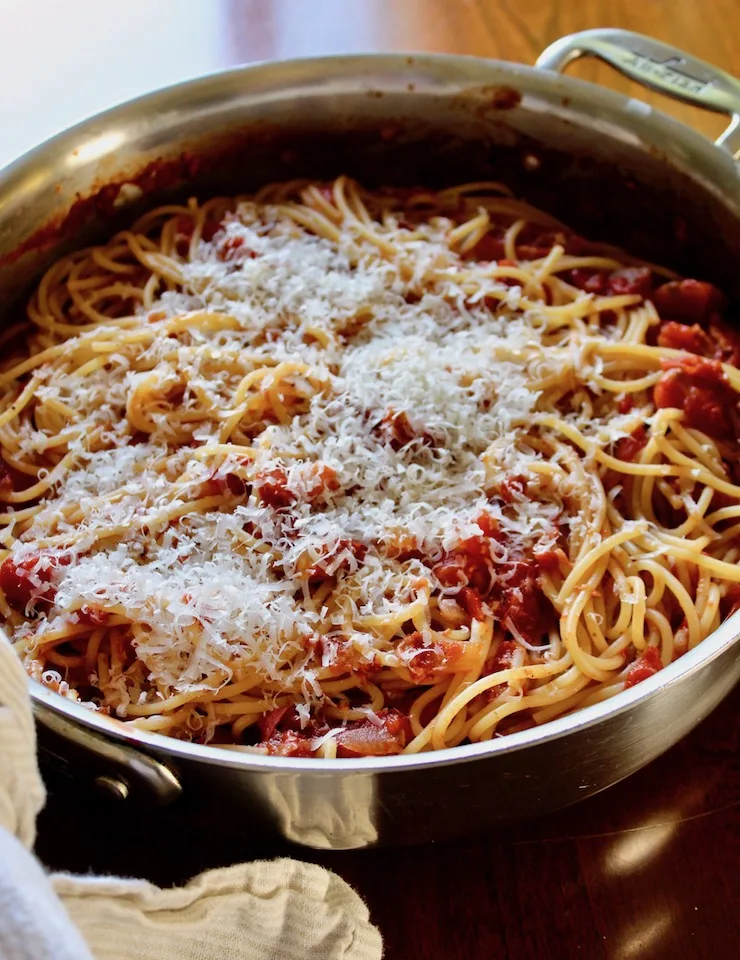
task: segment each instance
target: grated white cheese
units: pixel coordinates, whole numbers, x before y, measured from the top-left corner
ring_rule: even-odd
[[[337,245],[303,232],[270,209],[245,203],[183,269],[183,289],[163,293],[150,316],[151,338],[126,342],[104,327],[79,336],[116,343],[106,365],[80,378],[71,369],[44,380],[38,390],[39,403],[57,399],[73,410],[78,434],[69,442],[76,463],[45,502],[14,551],[21,558],[47,536],[74,541],[75,562],[56,569],[56,602],[34,633],[38,638],[85,604],[121,613],[136,625],[136,651],[158,696],[219,685],[251,672],[311,699],[320,695],[315,670],[334,662],[341,638],[370,663],[389,641],[362,622],[372,615],[391,614],[431,577],[430,565],[466,538],[482,532],[475,519],[486,509],[522,552],[552,541],[564,516],[558,489],[513,498],[508,505],[491,494],[500,478],[514,474],[539,482],[530,468],[542,457],[523,440],[538,416],[536,381],[570,363],[571,375],[586,382],[593,371],[543,342],[542,323],[520,309],[522,291],[484,276],[472,297],[457,279],[463,265],[445,244],[446,221],[422,225],[396,262],[350,239]],[[286,424],[261,418],[244,427],[256,451],[255,459],[200,455],[219,442],[219,429],[235,405],[237,385],[249,372],[286,362],[306,367],[290,381],[304,404]],[[274,468],[283,469],[294,503],[283,512],[261,502],[255,491],[243,502],[189,511],[172,523],[157,519],[194,499],[209,478],[234,472],[250,480]],[[328,562],[344,572],[333,613],[306,603],[306,563]],[[336,476],[336,486],[313,501],[306,463],[326,465]],[[403,413],[414,438],[394,449],[383,423]],[[185,445],[168,413],[172,404],[195,415]],[[136,424],[131,398],[154,393],[164,400],[146,411],[147,424]],[[385,551],[396,543],[410,543],[429,560],[394,559]],[[593,421],[593,433],[600,441],[620,435],[623,423]],[[40,429],[25,437],[30,449],[42,450],[48,436]],[[210,327],[186,320],[202,311],[225,321]],[[506,293],[496,312],[483,299],[487,289]],[[327,638],[318,666],[310,647],[318,633]],[[229,260],[218,257],[225,241],[241,241]],[[346,545],[353,540],[366,545],[364,557]],[[174,332],[169,321],[186,318]]]

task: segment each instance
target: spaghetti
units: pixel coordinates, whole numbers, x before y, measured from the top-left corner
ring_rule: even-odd
[[[343,176],[330,184],[297,181],[267,187],[254,197],[159,207],[104,245],[71,254],[50,267],[30,301],[27,321],[5,332],[0,405],[1,500],[0,611],[31,676],[61,693],[145,730],[283,755],[335,757],[410,753],[489,739],[610,697],[664,667],[710,634],[738,603],[740,507],[738,424],[740,338],[723,321],[719,291],[581,238],[495,183],[473,183],[446,190],[366,190]]]

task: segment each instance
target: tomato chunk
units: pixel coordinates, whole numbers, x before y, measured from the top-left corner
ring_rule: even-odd
[[[396,647],[396,651],[405,664],[415,684],[430,684],[446,672],[462,656],[466,649],[466,642],[438,636],[430,646],[426,644],[422,634],[418,631],[400,640]]]
[[[473,620],[482,621],[486,615],[486,605],[482,596],[475,589],[468,587],[464,587],[457,596],[458,601],[465,609],[469,617]]]
[[[662,667],[662,662],[657,647],[652,646],[648,646],[644,652],[638,657],[628,669],[624,685],[628,688],[657,673]]]
[[[714,348],[713,353],[714,358],[730,364],[736,367],[740,367],[740,331],[716,316],[709,324],[709,334]]]
[[[712,350],[712,343],[709,337],[698,324],[688,325],[673,321],[668,321],[661,325],[657,339],[658,345],[666,348],[681,350],[703,356],[711,356]]]
[[[648,267],[640,266],[634,266],[616,270],[610,274],[607,283],[607,293],[615,296],[622,295],[638,295],[644,299],[650,298],[652,291],[652,273]]]
[[[260,501],[266,505],[277,509],[289,506],[295,502],[296,497],[288,487],[288,479],[286,470],[281,467],[272,467],[260,472],[257,476],[255,482],[255,491]]]
[[[52,604],[56,593],[56,587],[54,583],[55,571],[59,565],[66,565],[70,563],[71,558],[65,555],[37,554],[18,560],[9,556],[0,566],[0,586],[8,603],[18,611],[33,609],[39,604]]]
[[[422,443],[428,447],[434,444],[433,438],[429,433],[415,429],[405,412],[397,412],[389,410],[375,427],[375,432],[396,452],[407,446],[414,440],[421,439]]]
[[[618,459],[630,462],[635,461],[648,442],[648,435],[644,427],[641,424],[632,434],[617,441],[615,449],[615,455]]]
[[[339,539],[334,545],[323,547],[321,555],[307,570],[306,575],[309,581],[329,578],[344,570],[355,570],[364,559],[367,553],[367,546],[359,540]]]
[[[662,361],[662,367],[666,371],[654,388],[653,395],[655,405],[660,408],[672,407],[683,410],[685,424],[717,439],[731,439],[735,434],[735,420],[732,414],[736,411],[738,398],[728,383],[720,362],[688,354],[684,357]]]
[[[484,262],[491,261],[495,261],[500,262],[505,256],[504,242],[502,237],[488,233],[481,238],[467,255],[471,259]]]
[[[660,287],[652,294],[652,301],[661,318],[670,319],[689,324],[697,323],[706,324],[714,314],[720,313],[724,309],[725,299],[721,292],[710,283],[689,279],[667,282]]]
[[[104,608],[96,605],[90,605],[84,604],[77,612],[76,616],[79,623],[86,624],[95,627],[103,626],[107,623],[110,615]]]
[[[713,315],[706,330],[699,323],[687,324],[671,320],[663,322],[658,332],[657,341],[658,345],[668,348],[681,350],[740,367],[740,332],[718,317]]]
[[[505,626],[528,643],[538,646],[547,633],[554,616],[554,610],[545,597],[537,582],[538,566],[536,562],[512,562],[502,566],[507,567],[505,580],[500,588],[500,595],[498,616]]]
[[[502,640],[499,644],[495,653],[486,660],[482,673],[483,676],[489,676],[513,667],[515,655],[520,648],[519,644],[511,640]],[[485,691],[483,696],[486,701],[490,702],[500,695],[505,688],[507,684],[499,684]]]
[[[247,484],[238,474],[231,472],[223,474],[223,473],[214,472],[214,474],[204,482],[202,490],[202,496],[212,496],[227,493],[240,498],[245,496],[247,492]]]
[[[304,482],[306,499],[312,502],[328,493],[338,491],[340,486],[336,470],[326,463],[316,463],[310,465],[305,472]]]
[[[490,538],[483,536],[474,536],[465,540],[434,567],[434,573],[441,584],[446,587],[471,587],[484,596],[488,595],[492,589],[493,575],[493,563],[491,551]]]
[[[499,486],[499,494],[501,499],[505,502],[511,504],[517,497],[521,497],[525,493],[527,485],[527,477],[515,474],[510,474],[505,477]]]
[[[503,538],[492,518],[483,515],[476,521],[482,529],[490,530],[490,534],[467,538],[432,568],[442,588],[459,588],[458,595],[471,617],[475,618],[478,611],[477,600],[486,603],[506,628],[533,645],[539,644],[550,627],[554,612],[538,584],[539,565],[537,560],[497,560],[494,542],[501,543]],[[474,593],[463,593],[466,588]]]
[[[567,557],[564,551],[558,547],[537,551],[534,555],[541,570],[549,572],[557,572],[560,570],[562,561],[567,561]]]

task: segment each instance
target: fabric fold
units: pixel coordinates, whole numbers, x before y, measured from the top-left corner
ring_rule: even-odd
[[[64,875],[53,876],[54,887],[98,960],[113,960],[125,956],[129,960],[189,960],[259,958],[323,960],[376,960],[381,954],[380,935],[370,922],[367,907],[343,880],[320,867],[287,859],[236,865],[203,873],[182,887],[164,890],[146,882],[108,878],[81,878]]]
[[[318,866],[290,859],[241,864],[202,873],[183,886],[164,890],[144,880],[62,874],[48,875],[29,851],[34,841],[36,816],[44,804],[45,792],[36,761],[36,738],[26,675],[5,635],[0,631],[0,960],[379,960],[383,944],[363,901],[340,877]]]

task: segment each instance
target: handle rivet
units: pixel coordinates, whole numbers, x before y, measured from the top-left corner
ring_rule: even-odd
[[[96,777],[94,783],[97,790],[108,798],[119,801],[127,800],[129,793],[129,785],[123,778],[101,775]]]

